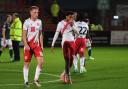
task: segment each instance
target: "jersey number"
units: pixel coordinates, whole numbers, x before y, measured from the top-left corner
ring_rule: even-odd
[[[87,28],[85,27],[80,26],[77,28],[81,29],[79,30],[79,34],[85,34],[87,32]]]

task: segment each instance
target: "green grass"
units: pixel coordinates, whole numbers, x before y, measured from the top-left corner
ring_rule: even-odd
[[[42,87],[39,89],[128,89],[128,47],[96,47],[94,48],[93,49],[93,57],[95,57],[95,61],[91,61],[93,60],[86,61],[86,67],[88,71],[87,73],[83,74],[75,73],[71,72],[72,74],[73,84],[71,85],[66,85],[59,81],[51,83],[51,82],[48,83],[47,81],[51,81],[60,79],[56,76],[53,76],[45,74],[41,74],[40,79],[41,83],[42,81]],[[23,50],[21,47],[21,60],[20,62],[10,63],[7,62],[9,57],[8,50],[6,49],[3,54],[0,58],[1,62],[3,62],[4,63],[0,63],[0,89],[24,89],[23,82],[22,68],[23,66]],[[43,73],[47,73],[56,75],[60,75],[64,68],[64,62],[62,52],[63,51],[59,48],[55,48],[55,54],[51,53],[49,48],[45,48],[44,51],[44,59],[45,59],[43,67]],[[29,78],[30,82],[34,81],[33,80],[34,75],[36,66],[36,62],[34,57],[33,56],[30,67]],[[36,89],[36,88],[32,83],[31,86],[29,89]],[[8,85],[10,84],[21,84],[19,85]]]

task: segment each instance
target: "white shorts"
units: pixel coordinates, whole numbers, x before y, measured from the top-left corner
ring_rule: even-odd
[[[1,46],[5,47],[8,46],[12,46],[12,42],[11,39],[9,39],[5,40],[5,44],[2,38],[1,42]]]
[[[86,44],[85,44],[87,48],[90,47],[91,47],[91,43],[89,39],[87,39],[86,42]]]

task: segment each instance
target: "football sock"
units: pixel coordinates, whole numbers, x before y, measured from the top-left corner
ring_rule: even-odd
[[[38,65],[36,68],[35,76],[34,80],[38,80],[39,76],[41,72],[41,69]]]
[[[78,60],[76,56],[74,56],[74,58],[73,63],[75,68],[79,68],[77,67],[78,61]]]
[[[29,69],[25,67],[23,69],[24,81],[25,83],[28,82],[28,73]]]
[[[85,61],[85,57],[81,57],[80,60],[80,67],[84,67]]]

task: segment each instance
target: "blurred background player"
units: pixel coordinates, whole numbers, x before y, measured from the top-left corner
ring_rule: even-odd
[[[95,59],[91,56],[92,54],[92,49],[91,45],[92,43],[91,39],[88,39],[87,37],[85,44],[88,50],[88,57],[89,55],[88,59],[93,60]],[[78,16],[77,12],[74,12],[73,16],[74,20],[74,22],[77,21],[77,14]],[[85,21],[88,25],[89,27],[90,21],[89,23],[89,19],[86,19]],[[76,56],[79,58],[79,55]]]
[[[23,37],[22,35],[24,46],[24,65],[23,70],[24,82],[26,87],[29,87],[28,77],[29,67],[30,62],[33,54],[34,54],[34,57],[35,55],[37,61],[37,65],[35,73],[34,84],[39,87],[41,87],[41,83],[40,85],[38,78],[39,80],[39,76],[42,69],[43,57],[42,51],[43,49],[43,43],[42,28],[42,22],[39,18],[38,20],[39,8],[40,7],[34,6],[33,5],[30,9],[30,18],[26,19],[23,25]]]
[[[73,62],[73,58],[75,55],[74,56],[75,52],[75,48],[74,37],[73,32],[76,32],[74,28],[73,30],[73,12],[68,11],[67,13],[66,11],[66,18],[58,23],[57,27],[52,43],[51,47],[53,51],[54,45],[57,39],[60,32],[61,32],[62,36],[62,45],[63,53],[66,65],[65,63],[65,69],[63,73],[61,75],[61,81],[62,79],[65,83],[69,83],[72,84],[70,72],[70,68],[71,68]]]
[[[12,17],[13,19],[13,21],[11,25],[10,34],[10,38],[12,41],[13,48],[14,54],[14,61],[20,61],[20,48],[19,44],[21,40],[22,36],[22,23],[19,17],[19,14],[17,13],[13,13]]]
[[[0,50],[0,56],[1,56],[3,48],[5,48],[7,45],[9,48],[10,60],[13,61],[13,51],[12,42],[10,38],[10,25],[12,21],[12,16],[11,15],[7,15],[6,20],[4,23],[2,30],[2,37],[1,46],[2,46]]]
[[[91,46],[92,42],[91,37],[89,40],[87,37],[85,44],[88,50],[88,54],[89,58],[87,59],[91,60],[95,60],[94,59],[91,55],[92,55],[92,47]],[[86,19],[85,21],[88,25],[89,27],[89,19]]]
[[[84,16],[83,15],[79,13],[78,17],[77,15],[78,19],[77,17],[78,21],[76,22],[75,22],[74,26],[75,30],[76,28],[79,34],[76,38],[75,43],[76,47],[75,52],[76,57],[74,59],[74,70],[77,71],[78,71],[78,61],[77,54],[79,54],[80,60],[80,73],[86,72],[85,65],[85,53],[86,45],[85,47],[86,40],[86,36],[89,37],[88,34],[89,36],[89,29],[88,24],[84,22]]]

